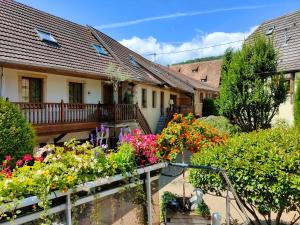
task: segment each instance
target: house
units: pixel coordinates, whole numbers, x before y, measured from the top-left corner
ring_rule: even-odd
[[[101,124],[113,128],[114,134],[122,127],[140,128],[149,133],[155,131],[159,120],[168,112],[170,107],[174,108],[178,106],[186,112],[194,112],[194,100],[195,88],[185,81],[185,76],[174,76],[165,68],[146,59],[125,47],[115,40],[90,26],[83,26],[49,14],[11,0],[0,0],[0,96],[18,105],[28,121],[32,123],[38,136],[39,143],[56,143],[65,141],[73,137],[80,139],[87,139],[91,131]],[[128,77],[115,90],[109,81],[107,69],[112,67]]]
[[[203,99],[208,98],[216,98],[219,93],[219,88],[221,80],[221,72],[222,60],[212,60],[208,61],[204,61],[192,63],[171,65],[169,68],[171,70],[179,77],[184,80],[188,81],[194,87],[195,91],[195,97],[194,103],[195,113],[202,116],[202,109]]]
[[[248,40],[251,40],[256,34],[260,34],[264,35],[268,38],[272,39],[276,49],[278,50],[278,55],[279,57],[277,70],[284,73],[289,88],[288,92],[288,96],[286,102],[282,104],[279,108],[279,112],[274,119],[283,119],[290,124],[294,123],[293,122],[293,110],[294,96],[296,85],[295,81],[296,79],[296,75],[300,70],[300,40],[299,36],[300,30],[300,10],[294,12],[281,16],[277,18],[271,19],[264,22],[248,37]]]

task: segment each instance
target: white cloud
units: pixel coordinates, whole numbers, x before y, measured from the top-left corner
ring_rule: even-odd
[[[124,39],[120,41],[120,43],[134,51],[140,54],[153,61],[155,56],[149,54],[156,52],[157,54],[155,58],[155,61],[164,65],[180,62],[191,59],[205,57],[210,56],[214,56],[223,54],[228,47],[232,47],[236,49],[241,47],[242,41],[238,40],[243,40],[257,28],[257,25],[244,32],[235,32],[231,33],[221,32],[215,32],[206,34],[202,34],[194,38],[190,41],[179,44],[176,44],[160,42],[154,37],[142,38],[135,36],[129,39]],[[189,51],[193,49],[199,49],[197,50]],[[226,43],[234,42],[230,44],[226,44]],[[167,53],[172,53],[174,54],[164,54]],[[208,47],[213,46],[215,47]]]
[[[190,12],[180,12],[171,14],[149,17],[133,20],[117,22],[115,23],[105,24],[98,26],[94,26],[98,29],[117,28],[121,27],[125,27],[143,23],[154,21],[171,19],[172,18],[187,17],[196,16],[200,15],[217,13],[221,12],[234,11],[247,10],[251,10],[270,7],[275,6],[273,5],[256,5],[254,6],[240,6],[236,7],[224,8],[215,9],[198,11]]]

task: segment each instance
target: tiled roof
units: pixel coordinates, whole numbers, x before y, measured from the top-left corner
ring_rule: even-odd
[[[30,65],[39,67],[75,71],[83,74],[87,73],[95,76],[106,77],[105,71],[109,64],[113,63],[119,66],[123,71],[128,73],[130,80],[157,85],[166,85],[187,92],[193,93],[194,89],[191,86],[172,76],[158,65],[144,58],[138,54],[130,50],[113,39],[99,31],[88,26],[83,26],[60,18],[19,3],[11,0],[0,0],[0,64],[9,63],[13,63],[21,65]],[[37,33],[37,29],[50,33],[57,41],[58,45],[41,41]],[[105,56],[97,53],[93,45],[100,45],[109,54]],[[132,62],[132,59],[136,62],[135,66]]]
[[[88,28],[57,17],[51,15],[10,0],[0,0],[0,61],[11,61],[26,64],[30,64],[53,67],[64,69],[69,69],[97,74],[100,76],[105,74],[105,70],[109,63],[117,63],[115,59],[109,54],[106,56],[100,56],[95,50],[93,44],[101,45],[91,33]],[[58,45],[48,44],[40,40],[38,35],[36,29],[42,30],[51,33],[57,41]]]
[[[127,48],[115,40],[101,32],[97,30],[95,30],[100,37],[112,50],[121,61],[131,69],[144,77],[147,76],[151,77],[152,76],[163,85],[163,84],[167,84],[171,87],[181,89],[181,90],[193,93],[194,89],[189,85],[175,78],[167,71],[161,68],[160,65],[154,63],[146,59],[135,52]],[[139,66],[134,66],[130,61],[130,56],[136,61]]]
[[[197,80],[198,82],[207,78],[207,82],[201,82],[201,85],[211,87],[215,89],[219,88],[220,79],[221,75],[221,70],[222,60],[213,60],[211,61],[205,61],[187,64],[185,64],[173,65],[169,67],[172,70],[183,74],[193,79],[193,80]]]
[[[163,69],[168,71],[170,75],[181,82],[183,82],[192,87],[195,89],[210,91],[218,92],[218,88],[216,88],[205,83],[190,77],[184,74],[171,69],[169,67],[159,66]]]
[[[300,71],[300,10],[294,12],[263,22],[256,30],[253,34],[249,36],[248,40],[251,40],[255,34],[260,33],[265,35],[267,30],[273,27],[273,32],[270,38],[274,38],[274,43],[279,52],[278,70],[287,72],[294,71]]]

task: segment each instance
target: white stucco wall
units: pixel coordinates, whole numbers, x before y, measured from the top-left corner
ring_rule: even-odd
[[[161,111],[160,106],[161,102],[160,101],[161,95],[160,97],[162,90],[164,93],[164,108],[165,112],[168,107],[170,107],[170,94],[177,95],[177,99],[179,98],[179,94],[175,92],[170,91],[170,89],[164,88],[157,88],[149,85],[139,84],[135,87],[135,94],[136,96],[134,100],[134,103],[138,102],[139,107],[140,107],[142,112],[147,120],[151,128],[152,132],[155,132],[157,123],[160,117],[160,113]],[[142,90],[143,88],[147,90],[147,107],[145,108],[142,107]],[[156,103],[156,108],[152,108],[152,91],[156,91],[157,100]]]
[[[290,87],[293,93],[292,94],[288,94],[286,101],[280,105],[279,110],[279,111],[274,117],[272,122],[274,123],[278,120],[282,120],[286,121],[289,125],[293,125],[294,123],[294,114],[293,110],[295,98],[294,95],[296,91],[297,81],[300,77],[299,74],[296,74],[295,80],[296,81],[291,83],[294,84],[293,87]]]
[[[11,102],[16,102],[21,101],[21,92],[20,94],[21,86],[20,79],[23,77],[34,77],[43,79],[43,102],[60,102],[62,98],[62,100],[67,103],[69,100],[68,82],[74,82],[83,83],[84,103],[97,103],[101,101],[102,89],[101,81],[97,80],[81,78],[59,75],[34,72],[19,70],[4,68],[3,75],[4,73],[3,82],[3,89],[2,94],[4,98],[8,97]]]

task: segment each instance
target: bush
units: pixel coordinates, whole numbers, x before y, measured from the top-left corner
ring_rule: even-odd
[[[294,102],[294,123],[295,127],[300,128],[300,79],[297,80],[297,81],[295,97]]]
[[[200,203],[199,203],[195,211],[198,214],[203,217],[207,217],[211,215],[210,209],[209,208],[207,204],[203,201]]]
[[[182,114],[175,114],[172,120],[168,124],[168,125],[157,138],[158,146],[161,155],[164,160],[175,161],[178,154],[186,150],[192,152],[190,153],[199,152],[206,147],[222,144],[226,142],[227,137],[219,132],[215,129],[198,120],[191,114],[187,116],[183,116]]]
[[[35,146],[35,135],[34,131],[32,127],[26,120],[23,116],[18,108],[13,104],[2,99],[0,99],[0,160],[3,161],[6,155],[11,155],[13,161],[23,156],[27,153],[32,153]]]
[[[230,179],[238,195],[245,207],[255,219],[257,224],[260,224],[257,212],[264,216],[268,225],[273,217],[266,216],[272,212],[276,213],[276,224],[279,224],[282,213],[296,210],[296,207],[300,205],[300,139],[300,134],[297,130],[285,127],[277,127],[272,129],[255,131],[250,133],[242,133],[229,139],[227,144],[223,146],[217,146],[213,148],[206,149],[200,154],[195,154],[192,158],[192,163],[199,165],[207,165],[224,168]],[[191,170],[190,177],[190,181],[195,187],[200,188],[205,192],[212,192],[216,194],[221,194],[226,189],[226,185],[222,181],[218,174],[199,170]]]
[[[236,125],[231,124],[229,120],[225,117],[221,116],[207,116],[209,117],[205,117],[198,119],[206,124],[216,129],[220,132],[224,134],[231,135],[233,135],[239,132],[239,127]]]
[[[212,115],[218,115],[218,111],[215,103],[215,100],[210,98],[205,98],[203,101],[203,105],[202,116],[205,117]]]

